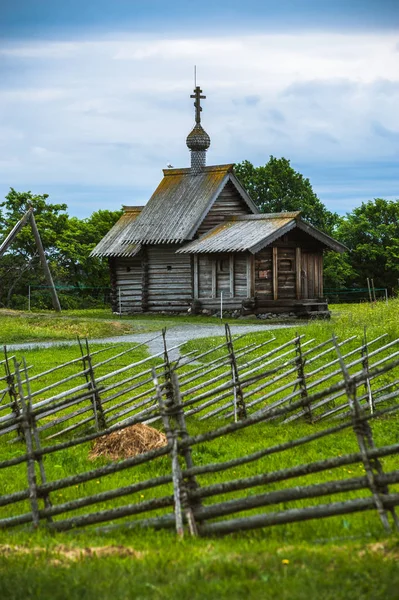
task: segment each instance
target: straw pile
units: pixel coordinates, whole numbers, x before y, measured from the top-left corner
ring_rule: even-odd
[[[90,459],[95,459],[99,457],[107,457],[114,460],[128,458],[163,446],[167,444],[167,440],[165,435],[157,430],[144,424],[136,424],[97,439],[94,444],[89,456]]]

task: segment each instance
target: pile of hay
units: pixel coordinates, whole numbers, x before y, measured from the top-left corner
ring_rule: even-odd
[[[167,444],[167,440],[165,435],[154,428],[141,424],[136,424],[97,439],[94,444],[89,456],[90,459],[95,459],[99,457],[107,457],[114,460],[128,458],[163,446]]]

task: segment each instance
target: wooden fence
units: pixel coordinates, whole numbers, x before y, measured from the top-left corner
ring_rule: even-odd
[[[180,536],[186,528],[194,535],[217,534],[375,509],[386,531],[399,526],[394,507],[399,504],[399,494],[388,487],[399,483],[399,470],[384,472],[381,458],[399,454],[399,442],[376,448],[371,425],[376,418],[398,411],[399,383],[395,376],[399,366],[399,351],[393,351],[399,340],[383,343],[384,336],[359,345],[351,338],[339,341],[334,338],[315,345],[299,335],[283,345],[273,346],[273,337],[239,349],[226,325],[226,341],[204,352],[187,355],[179,361],[170,361],[164,332],[164,351],[158,355],[134,362],[104,374],[98,374],[109,363],[134,350],[121,351],[110,358],[95,363],[100,352],[91,353],[88,344],[80,345],[81,357],[35,376],[29,374],[30,366],[5,353],[3,387],[0,391],[0,434],[16,435],[24,443],[25,453],[0,462],[0,469],[12,478],[13,469],[26,464],[27,488],[0,495],[0,507],[8,507],[0,522],[1,529],[31,523],[35,528],[41,524],[58,531],[101,524],[105,530],[121,525],[108,523],[121,519],[122,527],[175,527]],[[44,460],[50,455],[63,456],[74,448],[134,424],[160,421],[167,436],[167,445],[137,456],[57,479],[48,480]],[[333,422],[329,427],[281,444],[267,445],[259,451],[218,463],[194,464],[193,449],[258,424],[271,421],[282,424],[299,419],[314,423],[328,418]],[[243,478],[225,479],[227,470],[337,434],[348,429],[354,430],[357,452],[328,457],[309,463]],[[132,472],[132,483],[96,493],[88,493],[64,502],[58,502],[59,490],[69,490],[94,481],[107,481],[106,477],[123,471]],[[364,475],[348,478],[336,476],[323,482],[286,487],[288,482],[310,474],[334,474],[334,469],[355,464],[364,465]],[[164,456],[171,458],[167,474],[137,480],[137,468],[146,464],[159,473],[165,470]],[[197,435],[190,435],[187,424],[193,415],[212,424],[209,430]],[[47,385],[39,384],[50,374],[78,365],[79,370]],[[151,498],[120,504],[120,500],[145,491],[150,490]],[[317,499],[336,494],[349,494],[348,499],[319,504]],[[215,498],[221,494],[241,492],[245,494],[222,503]],[[71,438],[71,432],[88,424],[94,425],[93,430]],[[213,474],[212,484],[200,485],[199,477]],[[306,501],[306,506],[285,509],[285,503]],[[214,427],[215,417],[230,419],[229,423]],[[65,441],[53,443],[48,438],[69,434]],[[107,508],[81,512],[87,507],[101,504]],[[69,388],[71,380],[81,378],[84,382]],[[343,348],[350,343],[356,347],[343,354]],[[54,434],[47,435],[50,428],[59,428]],[[206,366],[197,364],[206,358]],[[255,493],[260,486],[263,493]]]

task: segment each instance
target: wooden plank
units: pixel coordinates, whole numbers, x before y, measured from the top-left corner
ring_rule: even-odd
[[[301,253],[301,249],[300,247],[296,247],[296,299],[300,299],[301,297],[302,292],[301,287],[301,272],[302,268]]]
[[[216,280],[216,260],[213,260],[212,263],[212,283],[211,294],[212,298],[215,298],[216,296],[217,283]]]
[[[323,256],[321,253],[319,256],[319,297],[322,298],[324,294],[323,283]]]
[[[234,258],[235,258],[233,253],[232,252],[229,256],[229,266],[230,286],[230,297],[234,297],[235,290],[234,289]]]
[[[198,299],[199,297],[199,278],[198,259],[198,255],[194,253],[193,260],[193,293],[194,299]]]
[[[272,251],[273,253],[273,298],[275,302],[278,298],[278,251],[277,247],[273,247]]]
[[[252,290],[251,279],[252,272],[251,257],[248,253],[247,255],[246,267],[247,287],[247,297],[250,298]]]

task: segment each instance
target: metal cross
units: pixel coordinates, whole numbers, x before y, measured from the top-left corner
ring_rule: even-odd
[[[200,118],[200,114],[202,110],[202,108],[200,104],[200,100],[206,98],[206,96],[205,95],[201,95],[202,91],[198,85],[194,90],[194,94],[190,95],[190,98],[195,98],[194,107],[195,105],[195,119],[197,124],[199,124],[201,119]]]

